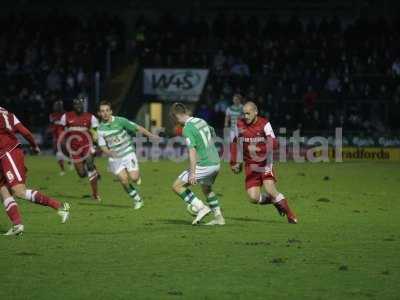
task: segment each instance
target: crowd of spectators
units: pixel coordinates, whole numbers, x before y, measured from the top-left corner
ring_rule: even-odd
[[[130,48],[140,57],[144,67],[197,67],[211,69],[209,79],[197,107],[198,112],[217,127],[222,127],[224,111],[231,101],[232,95],[238,92],[257,103],[262,114],[272,118],[276,126],[312,131],[343,126],[349,131],[386,132],[390,129],[399,129],[400,103],[400,21],[385,18],[345,20],[335,17],[320,20],[291,18],[283,20],[274,16],[262,17],[218,14],[213,18],[195,16],[177,17],[167,14],[153,21],[142,16],[137,19],[134,38],[127,41]],[[40,126],[46,123],[53,101],[62,97],[68,109],[70,99],[79,94],[87,94],[93,91],[93,72],[104,71],[107,49],[125,49],[125,26],[121,19],[104,14],[87,17],[75,17],[53,12],[47,15],[37,16],[19,14],[0,18],[0,101],[0,105],[14,111],[27,125]]]
[[[66,107],[70,107],[70,100],[80,94],[87,95],[92,88],[94,71],[104,71],[105,63],[105,51],[109,48],[123,47],[125,26],[119,19],[108,15],[93,15],[89,17],[80,18],[52,12],[51,14],[41,16],[23,15],[12,15],[0,18],[0,79],[2,83],[0,87],[0,105],[16,113],[20,119],[29,126],[36,127],[42,127],[48,123],[48,115],[54,101],[58,99],[64,100]]]
[[[400,116],[400,20],[387,20],[381,17],[371,20],[360,18],[353,20],[342,20],[336,17],[319,20],[301,20],[295,17],[283,21],[273,16],[264,18],[258,17],[227,16],[219,13],[212,22],[201,17],[176,18],[171,15],[164,15],[154,22],[141,17],[136,24],[135,48],[145,67],[193,67],[208,68],[212,71],[198,107],[199,112],[220,128],[223,123],[223,111],[230,102],[233,93],[238,92],[257,102],[263,114],[273,117],[275,124],[293,129],[314,130],[328,129],[343,125],[349,131],[385,132],[388,128],[398,129],[400,124],[397,120]]]

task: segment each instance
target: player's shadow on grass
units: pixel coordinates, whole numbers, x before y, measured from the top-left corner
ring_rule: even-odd
[[[128,205],[110,204],[106,204],[94,202],[79,202],[78,205],[87,206],[104,207],[120,208],[124,208],[124,209],[128,208],[132,208],[132,205]]]
[[[57,198],[60,197],[62,197],[68,199],[72,199],[83,200],[81,199],[86,198],[86,195],[82,196],[68,195],[67,194],[55,193],[53,196]],[[90,198],[90,194],[89,197],[87,198]]]
[[[244,217],[225,217],[226,220],[238,221],[242,222],[246,222],[263,223],[279,223],[281,222],[276,220],[260,219]]]
[[[60,193],[56,193],[55,192],[54,197],[62,197],[68,199],[75,199],[79,200],[86,199],[92,199],[92,196],[88,194],[85,194],[81,196],[71,195]]]
[[[178,225],[187,225],[191,223],[189,220],[177,219],[159,219],[154,221],[157,222],[155,223],[159,222],[163,224]]]
[[[125,230],[123,231],[113,231],[109,232],[99,231],[90,231],[70,232],[55,232],[37,231],[33,231],[26,234],[28,234],[32,236],[56,236],[60,237],[65,236],[80,236],[80,237],[84,236],[88,236],[94,238],[97,236],[102,237],[100,236],[128,235],[132,235],[133,231],[131,230]]]
[[[226,220],[245,222],[262,223],[281,223],[281,221],[275,220],[257,219],[253,218],[237,217],[225,217]],[[155,220],[155,223],[159,222],[164,224],[175,225],[187,225],[191,223],[191,221],[190,220],[176,219],[157,219],[159,220]]]

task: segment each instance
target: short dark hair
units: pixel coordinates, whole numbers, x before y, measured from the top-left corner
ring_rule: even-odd
[[[233,97],[239,97],[242,101],[243,99],[243,95],[241,93],[237,92],[233,94]]]
[[[80,96],[77,97],[73,99],[73,103],[74,105],[77,104],[83,104],[85,100],[84,97]]]
[[[104,105],[109,106],[110,109],[112,109],[112,106],[110,101],[104,100],[100,102],[99,107]]]
[[[188,110],[186,106],[182,103],[179,103],[177,102],[172,105],[171,112],[173,115],[180,114],[188,114],[189,111]]]

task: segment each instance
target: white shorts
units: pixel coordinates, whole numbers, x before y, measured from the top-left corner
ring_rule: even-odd
[[[220,169],[220,165],[218,164],[219,165],[207,166],[196,166],[196,171],[195,176],[197,180],[200,184],[211,185],[213,184],[217,176]],[[186,170],[180,174],[178,178],[182,181],[186,183],[190,182],[189,181],[189,170]]]
[[[108,163],[109,171],[115,175],[119,174],[119,173],[125,169],[129,172],[134,171],[138,171],[139,167],[136,155],[135,153],[131,153],[121,158],[109,158]]]

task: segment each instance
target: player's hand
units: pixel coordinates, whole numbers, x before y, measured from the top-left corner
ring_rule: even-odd
[[[233,173],[238,174],[240,173],[242,169],[242,165],[239,163],[236,164],[231,166],[231,171],[232,169]]]
[[[40,150],[39,146],[34,146],[36,147],[32,147],[32,152],[35,154],[40,154],[41,150]]]
[[[191,173],[189,176],[189,182],[191,185],[195,185],[197,184],[197,180],[195,176],[195,174]]]

